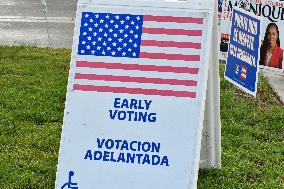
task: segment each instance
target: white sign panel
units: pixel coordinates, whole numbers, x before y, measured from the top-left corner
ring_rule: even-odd
[[[56,182],[56,188],[111,189],[115,188],[124,189],[130,188],[141,189],[171,189],[176,188],[181,189],[196,188],[197,177],[207,78],[209,50],[211,35],[208,31],[212,26],[212,16],[209,11],[191,11],[187,9],[174,9],[116,6],[84,6],[78,6],[76,21],[74,41],[68,87]]]

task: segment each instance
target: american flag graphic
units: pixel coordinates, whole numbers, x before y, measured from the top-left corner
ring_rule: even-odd
[[[240,74],[241,79],[246,80],[247,71],[247,67],[243,66],[242,67],[241,76]]]
[[[167,96],[197,98],[196,91],[198,84],[198,77],[200,72],[201,60],[201,51],[202,47],[201,43],[203,34],[204,20],[201,16],[191,17],[158,16],[150,15],[117,14],[105,13],[82,12],[78,49],[73,90],[118,93]]]

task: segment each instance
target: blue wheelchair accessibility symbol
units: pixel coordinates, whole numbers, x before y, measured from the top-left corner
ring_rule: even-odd
[[[78,189],[77,184],[78,183],[72,183],[71,178],[74,174],[74,173],[75,172],[71,171],[70,170],[68,178],[68,182],[64,184],[61,188],[61,189],[65,189],[66,187],[66,185],[68,189]]]

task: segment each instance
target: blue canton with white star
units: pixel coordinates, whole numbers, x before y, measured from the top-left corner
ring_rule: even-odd
[[[127,57],[134,58],[139,57],[142,31],[143,19],[143,15],[117,14],[105,13],[101,13],[83,12],[82,15],[80,31],[78,50],[79,55],[109,56],[116,57]]]

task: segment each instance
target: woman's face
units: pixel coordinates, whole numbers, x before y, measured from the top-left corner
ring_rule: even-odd
[[[277,30],[275,26],[271,26],[268,31],[268,42],[270,47],[274,47],[276,44],[276,40],[278,39],[278,35]]]

